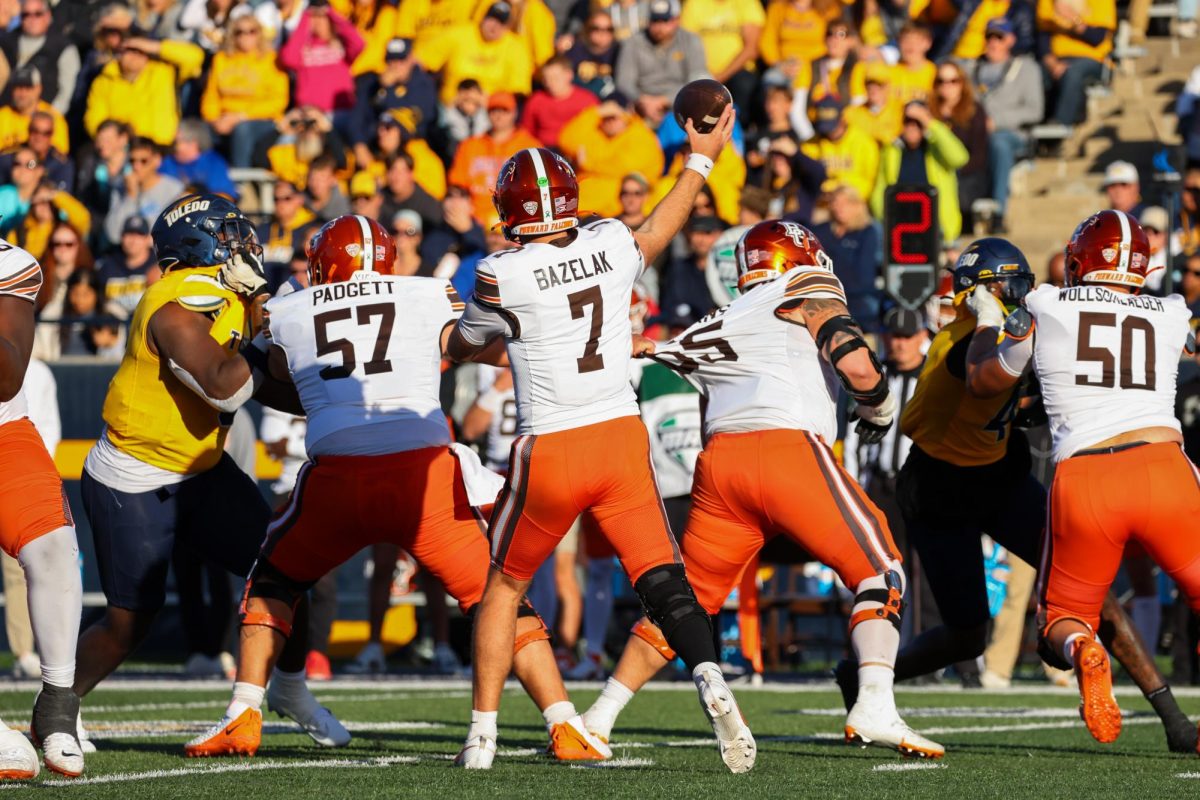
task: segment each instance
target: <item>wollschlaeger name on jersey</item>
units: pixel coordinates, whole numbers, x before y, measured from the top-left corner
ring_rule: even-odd
[[[309,455],[377,455],[449,444],[449,430],[439,402],[442,331],[459,317],[464,305],[446,279],[390,276],[359,270],[346,282],[320,285],[271,299],[266,306],[271,342],[283,349],[308,420],[305,444]]]
[[[1025,304],[1034,320],[1033,365],[1039,379],[1053,439],[1055,461],[1060,461],[1087,447],[1119,434],[1146,427],[1181,427],[1173,412],[1178,365],[1189,331],[1190,313],[1181,295],[1162,298],[1118,293],[1097,285],[1060,288],[1044,285],[1026,297]]]
[[[42,285],[42,270],[36,259],[27,251],[0,239],[0,295],[15,297],[33,304]],[[0,424],[17,420],[27,416],[28,409],[25,395],[22,388],[10,401],[0,402]]]
[[[718,433],[781,429],[807,430],[822,437],[831,446],[836,436],[838,383],[835,371],[824,361],[808,328],[783,320],[775,313],[806,299],[832,299],[846,302],[840,282],[832,273],[815,267],[795,267],[779,278],[759,285],[703,319],[672,340],[657,347],[656,358],[697,383],[707,398],[704,422],[706,438]]]
[[[460,323],[459,331],[468,341],[481,345],[495,335],[505,335],[513,372],[518,416],[518,435],[549,433],[639,414],[636,399],[630,384],[630,301],[633,285],[643,269],[642,253],[629,229],[618,220],[605,219],[581,226],[567,246],[533,243],[486,257],[477,267],[475,300]]]

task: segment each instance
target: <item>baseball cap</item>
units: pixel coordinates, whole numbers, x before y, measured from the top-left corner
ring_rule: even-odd
[[[42,85],[42,80],[40,72],[37,68],[31,65],[25,65],[16,70],[13,74],[11,81],[12,87],[36,87]]]
[[[122,235],[131,233],[141,235],[150,235],[150,227],[146,218],[140,215],[134,215],[127,218],[123,224],[121,231]]]
[[[821,136],[827,136],[835,130],[841,121],[843,107],[841,102],[833,96],[828,95],[817,102],[812,108],[812,119],[815,132]]]
[[[622,93],[618,91],[614,91],[601,99],[597,111],[601,117],[611,116],[615,116],[626,111],[630,108],[630,103],[627,97]]]
[[[1143,210],[1138,222],[1144,228],[1151,228],[1160,233],[1168,231],[1170,227],[1168,212],[1163,207],[1157,206],[1148,206]]]
[[[375,177],[370,173],[363,171],[358,171],[352,177],[349,186],[351,198],[368,197],[373,196],[379,191]]]
[[[409,209],[402,209],[393,216],[392,223],[393,228],[404,228],[413,229],[418,233],[423,233],[423,225],[421,217],[416,211]]]
[[[886,64],[873,63],[868,65],[865,72],[864,79],[865,83],[874,83],[887,86],[890,82],[890,70]]]
[[[883,322],[887,333],[904,337],[910,337],[915,335],[926,328],[926,321],[923,315],[913,310],[901,307],[894,307],[885,314]]]
[[[489,96],[486,106],[487,110],[498,109],[506,109],[511,111],[515,111],[517,107],[517,102],[515,96],[510,92],[496,92]]]
[[[400,37],[389,40],[386,46],[385,55],[385,60],[402,60],[408,57],[412,53],[413,40],[408,38],[398,38]]]
[[[512,6],[504,0],[499,0],[490,5],[484,17],[490,17],[502,23],[507,23],[511,17],[512,10]]]
[[[680,14],[680,7],[677,0],[653,0],[650,5],[649,12],[650,21],[663,21],[677,18]]]
[[[1130,162],[1118,160],[1109,164],[1105,171],[1102,187],[1106,187],[1116,184],[1140,184],[1138,169]]]
[[[992,33],[1013,34],[1015,31],[1014,27],[1009,19],[1005,17],[997,17],[988,21],[986,27],[986,33]]]

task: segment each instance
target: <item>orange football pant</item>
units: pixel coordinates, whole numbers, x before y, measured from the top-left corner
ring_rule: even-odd
[[[305,583],[315,581],[365,547],[382,542],[398,545],[443,583],[465,612],[479,602],[487,579],[488,549],[481,522],[469,504],[458,460],[447,447],[432,447],[380,456],[320,456],[302,468],[291,497],[270,523],[262,557],[292,580]]]
[[[1110,452],[1074,455],[1058,465],[1050,492],[1046,544],[1042,554],[1040,598],[1045,632],[1060,618],[1074,618],[1097,630],[1102,602],[1119,569],[1128,541],[1137,541],[1188,597],[1191,608],[1200,612],[1200,474],[1176,443],[1153,443]]]
[[[693,484],[693,504],[682,546],[686,573],[700,603],[710,614],[719,610],[745,568],[769,538],[781,534],[791,537],[816,559],[832,567],[851,591],[867,578],[886,572],[892,564],[900,561],[885,517],[835,459],[830,449],[818,437],[805,431],[777,429],[753,432],[717,434],[710,439],[698,459]]]
[[[0,425],[0,548],[15,559],[26,543],[60,528],[73,526],[73,519],[58,471],[40,436],[28,417]]]
[[[630,416],[554,433],[518,436],[513,444],[508,476],[494,509],[489,527],[493,566],[516,580],[527,581],[554,549],[576,518],[588,511],[597,531],[611,544],[633,584],[650,568],[679,562],[679,552],[654,481],[646,429],[638,417]]]

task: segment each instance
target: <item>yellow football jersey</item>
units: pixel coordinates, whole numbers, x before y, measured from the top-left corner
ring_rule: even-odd
[[[216,278],[219,267],[170,270],[146,291],[134,312],[124,357],[110,385],[103,408],[109,438],[118,449],[144,462],[178,474],[194,474],[213,468],[221,457],[228,421],[223,426],[220,413],[181,382],[148,346],[148,323],[155,312],[170,301],[213,318],[210,334],[233,357],[249,333],[247,307],[241,297],[222,286]]]
[[[964,303],[959,303],[955,320],[938,333],[931,344],[915,390],[901,417],[901,431],[927,454],[957,466],[980,466],[994,463],[1004,457],[1011,423],[1017,409],[1019,389],[993,398],[976,398],[966,390],[966,355],[978,322]]]

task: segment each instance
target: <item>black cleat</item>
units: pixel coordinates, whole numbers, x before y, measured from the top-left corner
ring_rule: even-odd
[[[833,676],[842,696],[846,710],[850,711],[854,706],[857,700],[859,687],[858,678],[858,666],[856,662],[848,659],[843,659],[834,667]]]
[[[1196,727],[1184,717],[1178,720],[1174,720],[1164,725],[1167,738],[1168,749],[1172,752],[1193,754],[1197,753],[1200,742],[1198,742],[1198,732]]]

